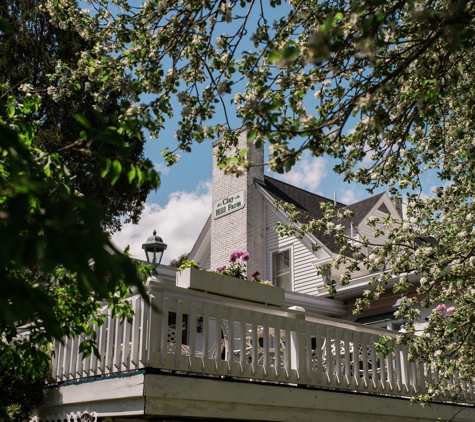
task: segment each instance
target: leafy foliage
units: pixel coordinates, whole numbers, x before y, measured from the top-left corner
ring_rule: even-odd
[[[188,262],[187,260],[189,253],[182,253],[178,258],[170,260],[169,265],[176,268],[181,268],[181,266],[187,262]]]
[[[119,314],[125,319],[132,310],[125,299],[134,284],[144,293],[141,279],[148,269],[140,268],[110,243],[108,233],[120,228],[122,216],[127,215],[129,221],[137,221],[148,191],[159,186],[159,179],[150,161],[144,159],[141,132],[132,125],[118,120],[119,111],[129,104],[126,96],[119,97],[112,94],[102,101],[103,113],[98,113],[91,108],[97,100],[83,86],[75,87],[67,101],[55,101],[48,77],[61,62],[73,66],[76,58],[91,45],[75,31],[57,28],[50,24],[48,15],[41,10],[42,2],[22,0],[18,2],[7,1],[0,5],[0,43],[3,53],[0,58],[0,226],[0,282],[2,294],[0,300],[0,419],[24,420],[33,407],[38,406],[49,367],[50,339],[65,336],[85,336],[80,348],[85,357],[94,350],[95,342],[90,323],[103,323],[97,312],[102,301],[107,300],[114,315]],[[22,325],[28,334],[18,334]]]
[[[2,394],[0,396],[0,418],[7,420],[18,421],[23,421],[28,419],[32,410],[41,404],[43,396],[43,389],[46,381],[50,373],[50,368],[46,354],[27,341],[21,341],[16,344],[5,345],[4,343],[0,349],[0,382]],[[21,360],[7,360],[2,357],[7,353],[9,357],[13,356],[17,358],[21,357]],[[28,353],[34,351],[37,353]]]
[[[130,304],[124,300],[129,293],[129,286],[136,286],[144,293],[143,285],[138,277],[140,273],[147,274],[147,268],[140,268],[126,255],[115,249],[101,225],[103,210],[94,200],[80,194],[74,188],[75,175],[63,162],[59,153],[47,153],[35,146],[35,136],[38,125],[29,122],[31,113],[38,110],[40,99],[32,95],[6,97],[6,101],[0,101],[0,232],[0,281],[2,294],[0,298],[0,371],[4,377],[17,376],[12,385],[1,382],[2,416],[22,415],[37,402],[34,394],[26,402],[22,391],[15,388],[32,378],[36,381],[31,386],[42,387],[51,338],[86,335],[80,347],[86,357],[93,350],[95,338],[89,323],[102,324],[97,312],[102,301],[107,300],[113,314],[126,318],[131,312]],[[102,157],[105,163],[112,162],[111,166],[102,172],[117,177],[133,168],[136,176],[128,178],[137,185],[144,181],[156,187],[160,182],[149,161],[143,161],[138,164],[120,163],[128,155]],[[88,127],[80,134],[85,154],[93,143],[115,142],[118,146],[125,143],[119,133],[127,128],[123,126],[116,129],[108,128],[102,131]],[[24,325],[28,331],[28,337],[18,337],[18,327]],[[120,169],[113,173],[117,162]]]
[[[83,38],[80,32],[70,28],[60,28],[50,23],[49,15],[42,10],[42,0],[7,0],[0,4],[0,15],[7,19],[13,29],[11,33],[0,36],[1,51],[0,62],[1,81],[9,86],[41,94],[42,100],[38,108],[28,116],[28,120],[41,122],[36,128],[34,142],[35,146],[48,153],[59,152],[59,158],[77,178],[70,180],[70,187],[98,203],[104,210],[101,219],[103,227],[110,233],[120,229],[123,222],[138,223],[146,198],[152,187],[151,183],[129,184],[127,174],[117,171],[117,178],[112,174],[102,177],[101,173],[104,164],[99,161],[104,157],[118,155],[120,147],[127,149],[127,153],[119,152],[129,163],[138,163],[144,159],[143,153],[144,143],[140,132],[129,134],[123,133],[121,143],[112,142],[92,144],[85,152],[84,146],[77,142],[82,126],[74,117],[74,113],[87,119],[92,128],[103,130],[118,123],[118,116],[130,106],[130,97],[126,94],[120,95],[110,92],[103,98],[94,97],[94,89],[86,79],[77,82],[66,98],[55,98],[56,86],[51,86],[49,77],[58,66],[64,65],[74,69],[80,56],[93,48],[93,43]],[[100,101],[101,113],[94,111]]]

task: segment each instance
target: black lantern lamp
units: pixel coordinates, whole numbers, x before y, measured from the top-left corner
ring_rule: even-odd
[[[148,264],[153,264],[155,268],[151,271],[153,276],[157,276],[158,274],[156,268],[160,263],[162,259],[163,254],[167,247],[167,245],[163,242],[162,238],[156,235],[156,230],[154,230],[153,233],[142,246],[145,251],[146,256]]]

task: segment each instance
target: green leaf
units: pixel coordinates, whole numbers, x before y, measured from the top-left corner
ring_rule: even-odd
[[[103,160],[105,164],[105,165],[101,172],[101,178],[105,178],[109,172],[111,167],[111,163],[112,163],[110,159],[108,158],[104,158]]]
[[[132,182],[136,176],[137,172],[136,168],[133,164],[130,169],[127,173],[127,176],[129,183],[133,183]]]
[[[88,129],[91,129],[92,127],[88,120],[82,116],[76,113],[72,114],[72,116],[82,125]]]
[[[257,131],[253,129],[249,131],[248,130],[247,137],[248,142],[249,142],[253,141],[257,134]]]
[[[282,57],[282,54],[276,50],[273,50],[269,55],[269,57],[268,58],[270,63],[276,63],[280,61]]]
[[[292,61],[297,58],[300,53],[300,51],[297,47],[293,46],[288,46],[290,47],[285,48],[282,53],[282,57],[290,61]]]
[[[112,187],[116,183],[120,176],[122,171],[122,166],[119,160],[115,160],[112,162],[111,175],[111,183]]]

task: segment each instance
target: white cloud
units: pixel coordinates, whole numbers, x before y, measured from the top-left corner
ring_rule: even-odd
[[[162,175],[166,175],[169,173],[170,169],[171,168],[164,163],[154,163],[154,169]]]
[[[353,189],[348,189],[341,192],[337,192],[337,201],[348,205],[352,204],[360,200]]]
[[[307,151],[302,154],[302,157],[296,164],[289,173],[281,174],[275,174],[274,177],[292,185],[314,192],[318,189],[321,183],[327,174],[326,161],[323,157],[312,157],[310,153]]]
[[[130,244],[130,253],[134,258],[144,259],[145,255],[142,249],[142,245],[156,228],[157,233],[168,246],[161,264],[166,264],[172,259],[176,258],[181,254],[191,251],[194,244],[211,212],[211,183],[207,182],[200,184],[194,192],[175,192],[170,194],[168,203],[163,208],[156,204],[146,204],[138,225],[126,224],[121,231],[114,234],[112,240],[117,247],[122,250]]]

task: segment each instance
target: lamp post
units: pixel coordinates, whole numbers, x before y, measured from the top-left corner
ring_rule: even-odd
[[[158,272],[157,272],[156,268],[160,263],[162,259],[163,254],[167,247],[167,245],[163,242],[162,238],[156,235],[156,230],[154,230],[153,233],[142,246],[145,251],[147,262],[154,265],[152,272],[152,276],[158,276]]]

